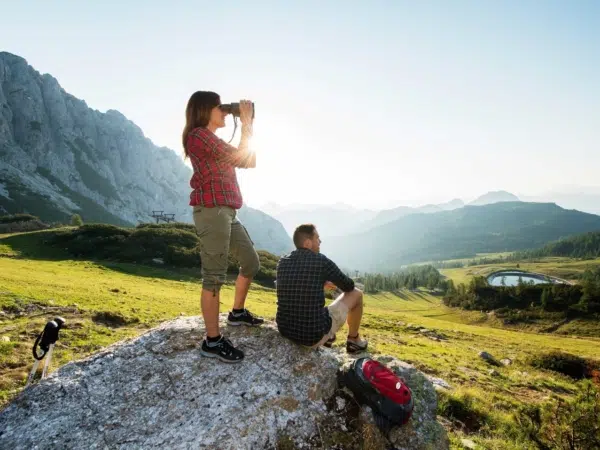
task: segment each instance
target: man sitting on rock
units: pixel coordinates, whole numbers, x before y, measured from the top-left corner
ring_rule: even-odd
[[[276,278],[277,302],[276,322],[281,335],[299,344],[313,348],[323,345],[330,347],[334,340],[337,332],[347,320],[349,331],[346,343],[346,350],[350,353],[366,350],[368,342],[359,338],[359,329],[363,308],[363,292],[355,288],[354,281],[343,273],[336,264],[320,252],[320,237],[314,225],[304,224],[297,227],[292,238],[297,249],[282,257],[278,261]],[[326,308],[324,287],[331,282],[344,292]]]

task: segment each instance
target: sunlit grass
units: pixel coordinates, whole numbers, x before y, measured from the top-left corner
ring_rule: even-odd
[[[428,375],[438,377],[450,384],[452,390],[440,394],[440,413],[447,414],[459,405],[465,414],[481,421],[480,427],[462,432],[454,429],[450,435],[454,448],[461,448],[460,439],[466,436],[486,448],[536,448],[530,443],[516,442],[517,426],[513,416],[516,406],[533,402],[545,402],[550,395],[570,396],[575,390],[577,382],[563,375],[533,368],[527,362],[530,356],[550,350],[560,350],[586,357],[600,358],[600,339],[529,333],[489,327],[487,314],[446,308],[440,298],[423,291],[404,290],[398,293],[383,293],[365,296],[364,316],[362,332],[369,340],[372,353],[392,355],[414,365]],[[52,370],[71,360],[84,357],[108,345],[143,332],[163,321],[183,315],[200,315],[200,280],[188,271],[184,274],[140,265],[64,260],[24,259],[0,238],[0,306],[5,312],[0,318],[0,405],[10,401],[23,387],[32,364],[31,346],[47,320],[59,315],[68,321],[54,352]],[[253,286],[246,305],[253,311],[273,321],[276,311],[276,296],[272,289]],[[512,365],[493,366],[478,356],[481,351],[489,352],[498,360],[510,357]],[[222,289],[221,311],[229,310],[233,302],[233,286],[229,285]],[[347,327],[339,331],[335,346],[343,346]],[[101,313],[113,318],[115,323],[103,321]],[[570,264],[566,261],[560,261],[561,268]]]

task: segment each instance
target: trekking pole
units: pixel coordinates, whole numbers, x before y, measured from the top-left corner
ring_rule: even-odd
[[[35,362],[29,376],[25,388],[29,385],[32,380],[40,362],[46,355],[47,357],[43,369],[41,379],[45,378],[51,359],[54,346],[57,340],[60,328],[64,325],[65,321],[62,317],[58,317],[53,320],[46,323],[43,331],[37,337],[32,349]],[[43,353],[39,356],[36,350],[38,344]]]

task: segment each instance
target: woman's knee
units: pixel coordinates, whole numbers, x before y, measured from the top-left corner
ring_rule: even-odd
[[[203,289],[213,292],[215,295],[220,292],[221,288],[226,282],[226,271],[203,271],[202,278],[202,283]]]
[[[240,274],[247,278],[254,278],[260,269],[260,261],[258,253],[253,249],[253,251],[248,253],[244,258],[242,258],[240,270]]]
[[[226,283],[226,278],[228,265],[226,249],[222,249],[212,252],[206,251],[204,248],[201,252],[201,259],[203,286],[215,292],[219,291],[222,285]]]

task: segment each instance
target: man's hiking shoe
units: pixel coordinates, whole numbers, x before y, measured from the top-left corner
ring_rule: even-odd
[[[258,326],[264,323],[264,319],[258,317],[251,313],[246,309],[244,309],[243,312],[237,314],[232,311],[229,312],[228,319],[228,324],[235,326],[243,325],[250,326]]]
[[[323,345],[328,348],[331,348],[333,343],[336,339],[336,338],[335,334],[334,336],[326,341]]]
[[[362,340],[355,341],[348,339],[347,338],[346,345],[346,351],[349,353],[357,353],[366,350],[368,346],[368,342],[369,341],[360,339]]]
[[[228,363],[234,363],[241,362],[244,358],[244,353],[240,350],[235,348],[229,339],[224,337],[223,337],[213,345],[209,345],[206,339],[202,342],[200,353],[204,356],[213,358],[217,358],[222,361]]]

